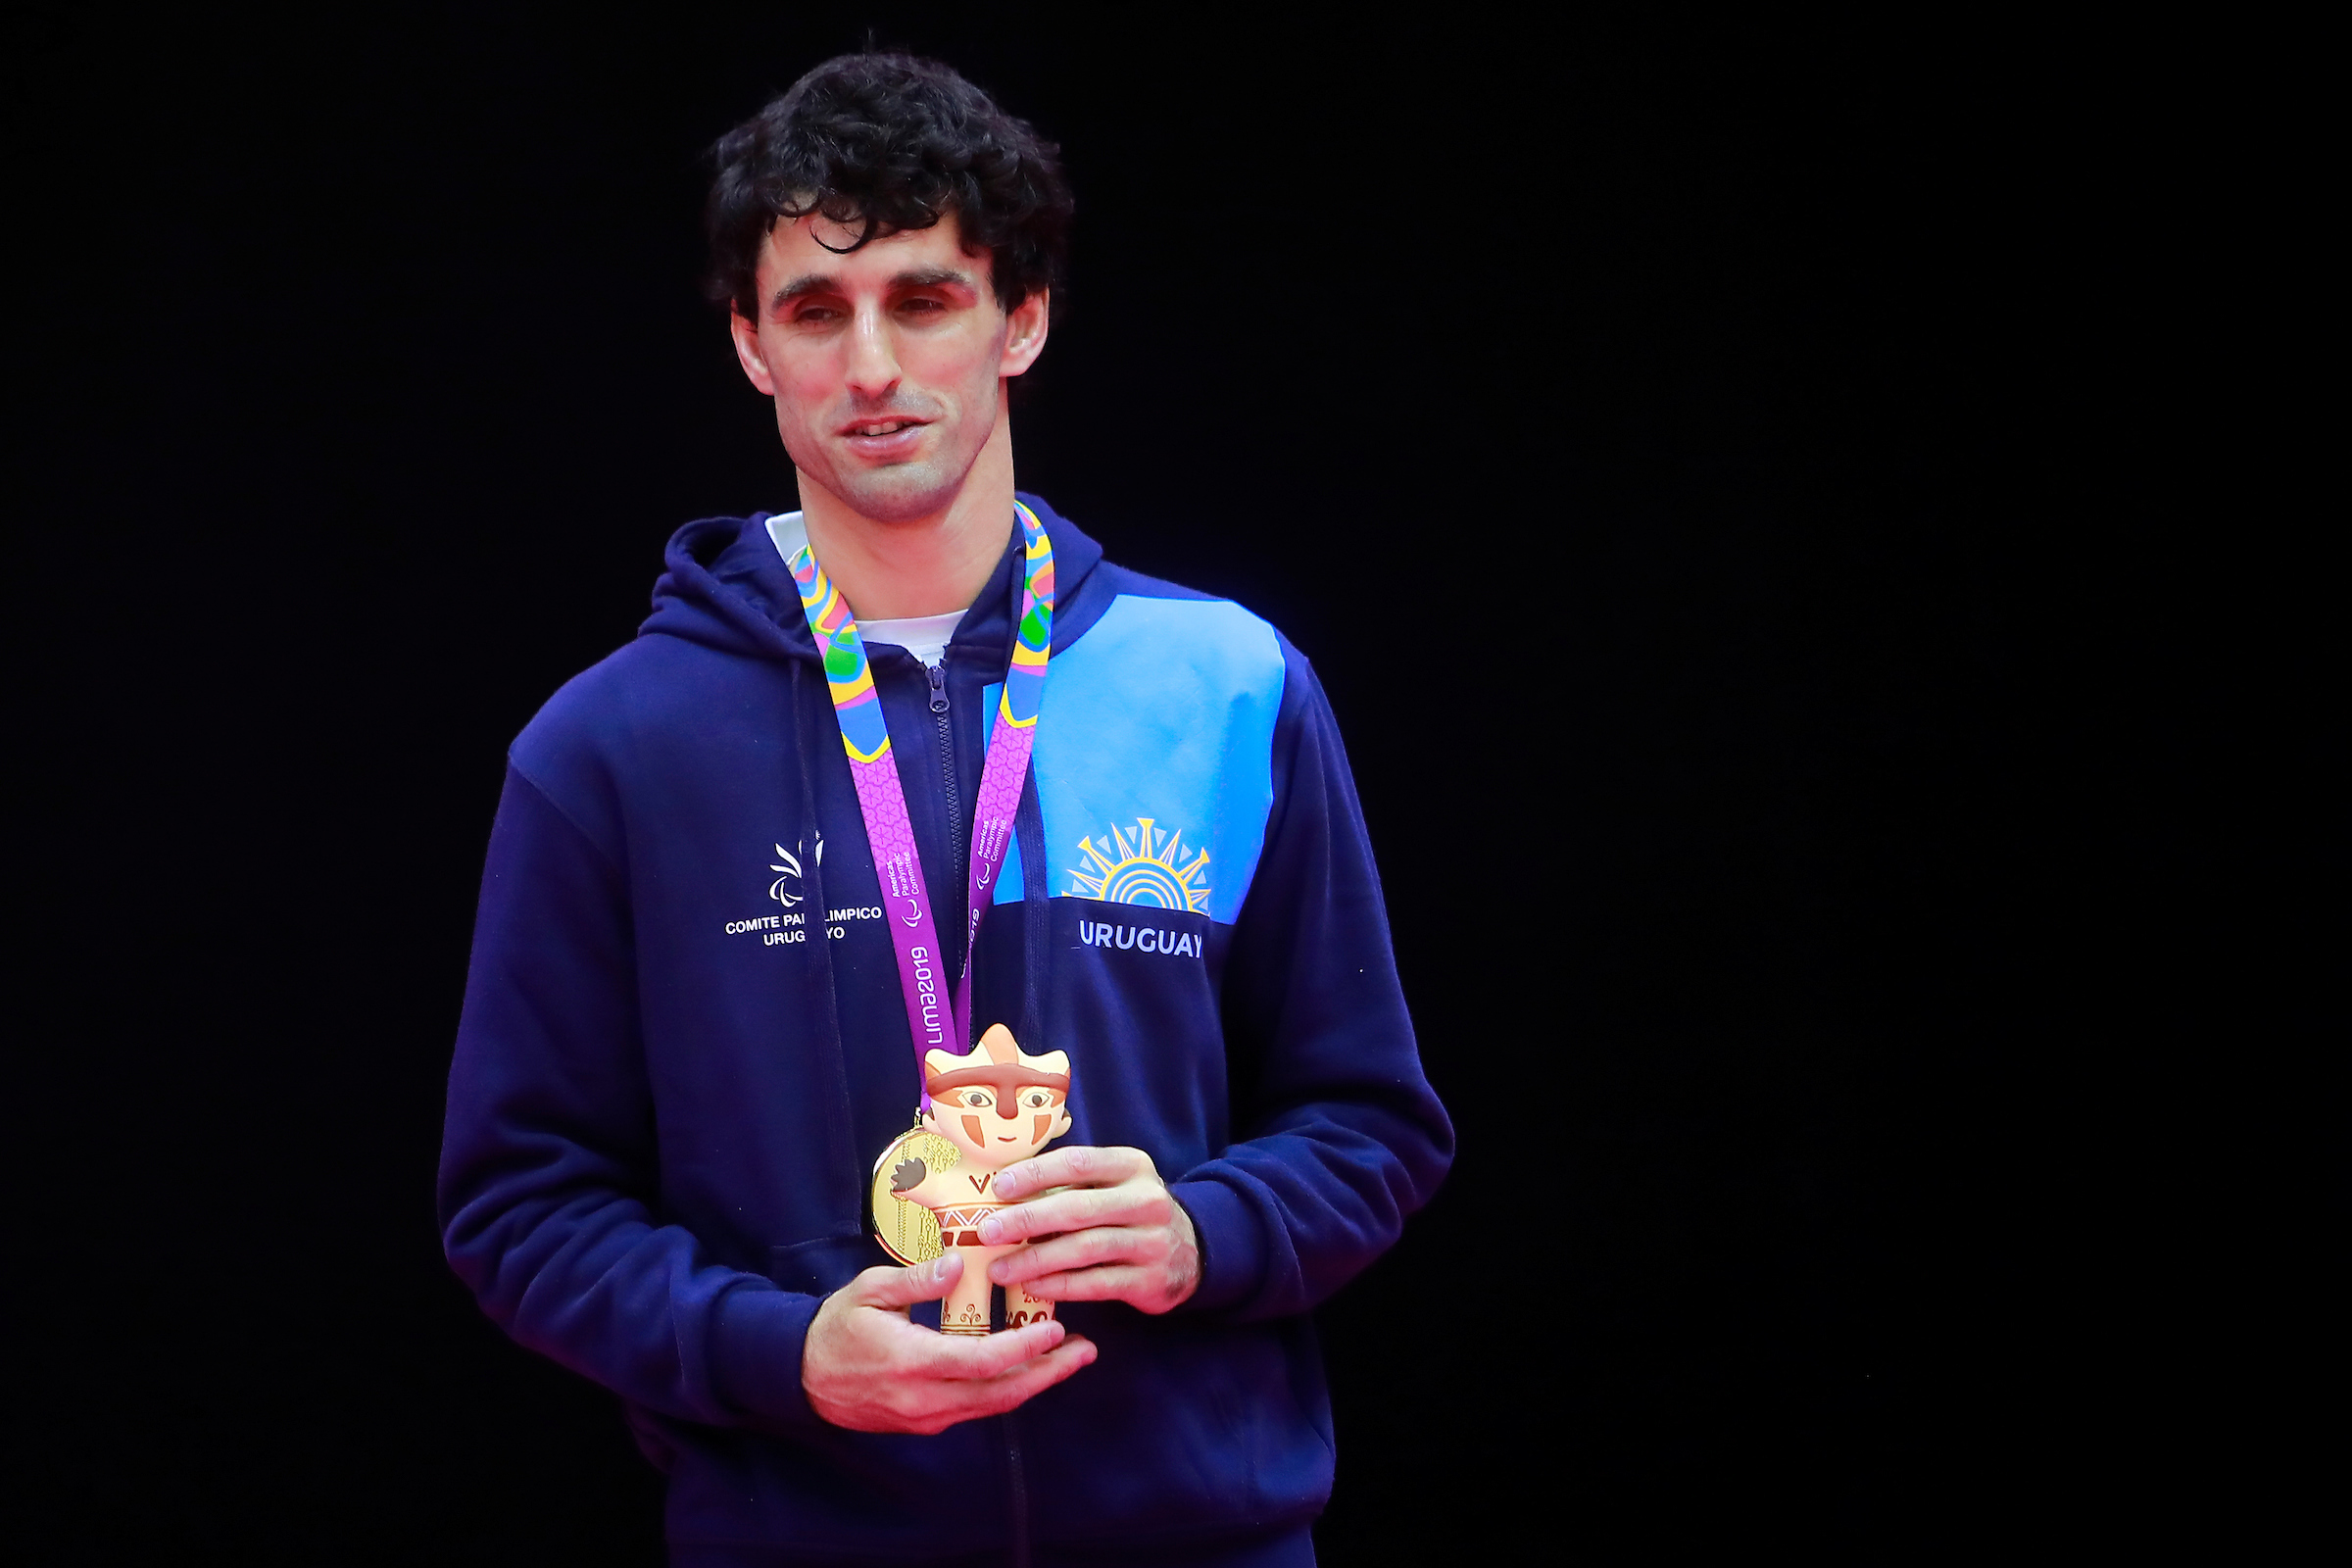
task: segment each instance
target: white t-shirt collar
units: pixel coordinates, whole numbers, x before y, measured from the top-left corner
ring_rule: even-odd
[[[927,666],[935,666],[942,662],[946,648],[965,612],[965,609],[928,616],[858,621],[860,635],[869,646],[877,644],[903,647]],[[808,543],[804,514],[795,512],[769,516],[765,525],[772,542],[786,564]]]

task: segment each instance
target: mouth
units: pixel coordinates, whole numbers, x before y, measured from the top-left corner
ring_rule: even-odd
[[[886,463],[911,458],[916,451],[928,421],[906,416],[886,416],[859,420],[841,427],[838,433],[849,449],[869,462]]]
[[[1010,1143],[1019,1141],[1017,1136],[1004,1136],[999,1138],[998,1141]]]

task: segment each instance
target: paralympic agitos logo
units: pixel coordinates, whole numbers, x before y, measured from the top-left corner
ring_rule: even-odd
[[[767,897],[789,909],[802,903],[805,895],[797,890],[804,878],[804,868],[799,855],[778,845],[773,846],[774,852],[781,863],[771,863],[768,869],[780,873],[769,886]],[[819,835],[812,858],[813,864],[821,868],[825,842]]]

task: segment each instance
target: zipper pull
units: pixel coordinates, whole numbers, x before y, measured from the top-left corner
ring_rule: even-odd
[[[945,713],[951,709],[945,683],[944,658],[940,663],[925,665],[930,690],[930,710],[935,713]]]

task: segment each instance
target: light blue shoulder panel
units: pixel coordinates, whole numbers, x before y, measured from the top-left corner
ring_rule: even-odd
[[[1052,894],[1198,910],[1226,925],[1237,918],[1260,856],[1272,796],[1271,747],[1285,681],[1284,660],[1271,626],[1232,602],[1119,596],[1085,636],[1051,660],[1034,756]],[[995,903],[1019,902],[1024,879],[1016,840],[998,880]],[[990,686],[983,710],[994,716],[997,687]]]

